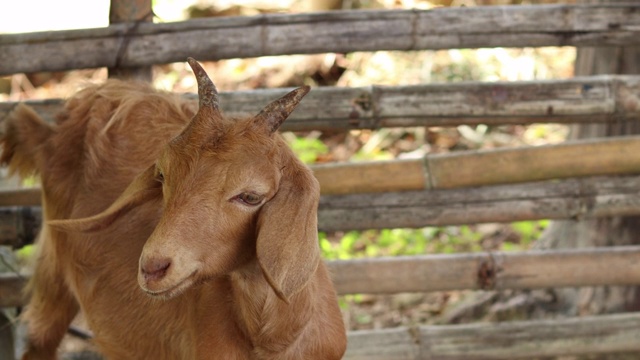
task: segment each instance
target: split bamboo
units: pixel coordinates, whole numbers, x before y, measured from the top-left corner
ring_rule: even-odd
[[[479,82],[467,82],[452,84],[433,84],[406,86],[373,86],[353,88],[325,87],[314,88],[282,126],[283,131],[347,131],[353,129],[376,129],[386,127],[445,126],[488,124],[486,125],[527,124],[545,122],[566,123],[605,122],[622,125],[629,121],[640,120],[640,76],[596,76],[559,80],[483,83]],[[221,103],[227,115],[238,117],[255,115],[264,105],[286,93],[287,89],[264,89],[251,91],[221,92]],[[55,114],[62,110],[62,100],[26,101],[46,120],[53,121]],[[0,102],[0,122],[17,103]],[[195,94],[184,95],[196,102]]]
[[[576,5],[492,6],[441,8],[429,10],[402,10],[342,11],[304,14],[198,19],[184,22],[157,24],[115,24],[106,28],[5,35],[0,36],[0,75],[24,72],[51,71],[120,66],[124,67],[143,66],[182,61],[189,55],[201,61],[274,55],[389,50],[425,50],[459,48],[563,46],[629,46],[639,44],[640,5],[628,3],[619,5]]]
[[[459,188],[566,178],[600,175],[640,174],[640,136],[634,136],[567,142],[560,144],[543,146],[460,152],[427,155],[420,159],[342,164],[317,165],[313,167],[314,174],[320,183],[323,195],[340,194],[402,191],[411,190]]]
[[[621,176],[617,177],[594,177],[458,189],[449,189],[342,195],[326,195],[321,197],[318,213],[318,226],[321,231],[338,231],[395,228],[419,228],[427,226],[442,226],[494,222],[507,222],[544,219],[573,219],[640,214],[640,176]],[[28,211],[0,211],[0,221],[11,227],[18,222],[32,226],[19,233],[31,234],[36,233],[40,219],[36,209]],[[0,243],[15,243],[15,230],[0,233]],[[16,219],[27,212],[36,220],[28,221]],[[14,205],[38,205],[36,203]],[[0,200],[4,193],[0,192]]]
[[[10,207],[0,207],[0,245],[10,245],[16,247],[20,247],[24,245],[33,243],[36,238],[39,231],[42,220],[41,207],[22,207],[12,206]]]
[[[24,276],[12,273],[0,273],[0,308],[7,307],[16,307],[24,305],[23,289],[24,289],[27,280]]]
[[[611,315],[587,316],[574,318],[451,325],[404,327],[376,330],[349,331],[347,351],[344,360],[423,360],[427,359],[452,360],[520,359],[559,356],[609,354],[640,351],[640,313],[624,313]]]
[[[466,151],[443,154],[427,154],[423,158],[413,159],[351,163],[334,163],[311,166],[315,176],[320,181],[322,195],[335,195],[361,193],[374,193],[419,190],[465,188],[492,185],[603,175],[627,175],[640,173],[640,135],[575,141],[552,145],[473,151]],[[0,206],[27,205],[36,205],[40,202],[37,188],[4,193],[0,200]]]
[[[379,330],[350,332],[345,360],[485,360],[490,359],[501,360],[581,355],[614,354],[624,352],[640,352],[640,314],[636,313],[610,315],[590,316],[575,318],[454,325],[421,326],[410,328],[405,327]]]
[[[339,295],[364,293],[371,294],[391,294],[405,292],[431,292],[435,291],[529,289],[609,285],[640,285],[640,246],[623,246],[625,247],[534,251],[510,253],[504,252],[409,256],[333,261],[328,261],[328,265],[337,291]],[[0,307],[23,306],[23,301],[20,290],[26,281],[26,277],[14,274],[5,273],[0,275]]]
[[[627,246],[626,247],[517,252],[512,253],[504,252],[439,255],[406,256],[335,261],[328,262],[338,294],[366,293],[371,294],[391,294],[405,292],[420,292],[462,290],[468,289],[479,290],[530,289],[575,286],[619,285],[640,285],[640,246]]]
[[[325,196],[321,198],[318,215],[320,231],[358,230],[393,228],[419,228],[427,226],[438,226],[457,225],[492,222],[507,222],[543,219],[576,219],[624,215],[638,215],[640,208],[640,177],[636,176],[626,177],[600,177],[491,186],[471,188],[372,194],[356,194],[337,196]]]

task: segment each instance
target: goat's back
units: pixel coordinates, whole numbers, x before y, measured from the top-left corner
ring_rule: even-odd
[[[177,95],[159,92],[144,84],[109,79],[105,84],[87,87],[68,100],[64,109],[57,117],[55,130],[44,147],[41,174],[43,184],[45,220],[87,217],[104,210],[119,196],[135,176],[153,163],[164,145],[184,128],[197,109],[197,105],[183,100]],[[90,326],[96,334],[96,342],[107,357],[117,359],[151,358],[164,359],[182,358],[196,350],[190,340],[193,336],[184,330],[195,328],[188,323],[193,316],[187,311],[181,312],[175,311],[176,307],[186,309],[193,307],[188,296],[168,302],[153,301],[138,288],[136,277],[138,260],[142,247],[154,228],[160,215],[161,203],[152,202],[140,207],[110,229],[92,234],[58,232],[52,229],[45,229],[40,240],[42,249],[38,262],[47,262],[63,268],[61,272],[67,287],[77,300]],[[157,318],[142,316],[146,313],[163,314]],[[124,349],[136,349],[135,355]],[[139,340],[146,337],[150,338],[148,342]]]

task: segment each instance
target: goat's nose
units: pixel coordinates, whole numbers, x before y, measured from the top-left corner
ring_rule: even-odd
[[[142,273],[147,281],[158,280],[162,279],[166,274],[171,264],[171,260],[164,258],[153,258],[148,260],[141,263],[140,269]]]

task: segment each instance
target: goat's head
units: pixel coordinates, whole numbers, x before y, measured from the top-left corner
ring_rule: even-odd
[[[297,160],[276,131],[308,91],[308,87],[299,88],[268,105],[256,117],[240,120],[227,120],[220,112],[217,90],[201,66],[190,57],[189,62],[198,80],[199,110],[182,133],[165,146],[156,162],[138,176],[108,209],[90,218],[49,221],[50,225],[66,231],[96,231],[109,226],[118,218],[142,203],[162,197],[163,213],[154,231],[145,244],[139,262],[138,282],[142,289],[152,296],[169,298],[207,278],[226,275],[256,258],[266,279],[279,297],[286,301],[304,286],[316,269],[319,259],[316,228],[319,186],[309,169]]]

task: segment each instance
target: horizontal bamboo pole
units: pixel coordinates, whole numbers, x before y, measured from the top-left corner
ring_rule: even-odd
[[[474,323],[470,324],[403,327],[375,330],[348,331],[347,351],[342,359],[349,360],[423,360],[427,359],[448,360],[524,359],[529,358],[626,353],[640,351],[640,313],[623,313],[608,315],[588,316],[573,318],[552,319],[493,323]]]
[[[576,219],[600,217],[634,215],[640,214],[640,176],[628,176],[624,177],[600,177],[480,187],[476,188],[412,191],[375,194],[358,194],[335,196],[323,196],[320,201],[318,217],[320,231],[357,230],[393,228],[419,228],[427,226],[438,226],[457,225],[492,222],[507,222],[544,219]]]
[[[23,295],[23,290],[28,279],[24,276],[12,273],[0,273],[0,308],[7,307],[15,307],[25,305],[25,299]]]
[[[409,190],[458,188],[587,176],[633,174],[640,173],[640,157],[635,155],[640,153],[640,136],[583,140],[543,146],[460,152],[427,155],[421,159],[393,161],[317,165],[312,168],[321,185],[321,192],[328,195],[339,194],[401,191]]]
[[[427,359],[440,360],[460,360],[515,359],[581,355],[611,354],[640,351],[640,314],[634,313],[609,315],[587,316],[578,318],[490,323],[480,323],[456,325],[421,326],[409,328],[404,327],[389,329],[349,332],[347,351],[343,359],[348,360],[423,360]]]
[[[509,222],[525,220],[554,219],[568,219],[634,215],[640,214],[640,176],[622,176],[618,177],[594,177],[459,189],[426,190],[371,194],[327,195],[321,197],[318,214],[318,226],[321,231],[333,231],[396,228],[414,228],[494,222]],[[29,211],[35,221],[15,220],[28,211],[0,211],[0,221],[9,224],[31,224],[31,228],[25,229],[23,233],[36,233],[40,219],[38,210]],[[0,243],[14,243],[13,230],[0,235]],[[37,204],[15,204],[24,206]]]
[[[552,145],[514,149],[502,149],[428,156],[426,160],[428,174],[433,188],[453,188],[522,182],[573,177],[601,175],[615,175],[640,173],[640,137],[619,137],[615,138],[585,140]]]
[[[321,194],[326,195],[338,195],[391,192],[413,190],[450,189],[567,178],[603,175],[624,175],[640,173],[640,159],[629,155],[640,148],[640,138],[633,137],[620,142],[613,140],[594,141],[578,146],[567,144],[508,150],[499,150],[426,156],[422,159],[365,162],[359,163],[338,163],[312,166],[314,174],[321,184]],[[40,204],[41,188],[30,188],[26,189],[0,189],[0,206],[36,206]],[[576,156],[585,154],[584,164],[576,160]]]
[[[16,247],[20,247],[27,244],[33,243],[37,236],[42,220],[41,207],[25,207],[9,206],[11,207],[0,206],[0,245],[10,245]]]
[[[514,252],[477,253],[463,254],[410,256],[333,261],[329,265],[338,294],[368,293],[373,294],[390,294],[404,292],[422,292],[472,289],[481,290],[529,289],[576,286],[619,285],[640,285],[640,246],[624,246],[626,247]]]
[[[431,292],[435,291],[528,289],[612,285],[640,285],[640,246],[620,246],[622,247],[554,250],[519,252],[510,253],[506,252],[408,256],[329,261],[328,265],[337,291],[340,295],[361,293],[374,294],[390,294],[406,292]],[[19,290],[27,279],[17,275],[4,273],[0,278],[0,306],[19,306],[23,301]]]
[[[609,122],[619,124],[640,119],[640,105],[636,94],[640,92],[640,76],[613,75],[583,77],[561,80],[486,83],[478,82],[467,82],[451,84],[434,84],[407,86],[375,86],[352,88],[326,87],[314,88],[283,125],[282,129],[286,131],[373,129],[385,127],[436,126],[454,126],[462,124],[485,124],[490,125],[513,124],[527,124],[543,122]],[[260,90],[221,93],[221,103],[227,115],[238,117],[254,115],[266,104],[284,94],[288,89],[264,89]],[[52,99],[26,102],[45,118],[52,121],[56,113],[62,110],[62,100]],[[17,104],[10,102],[0,102],[0,122]],[[194,94],[184,95],[196,102]]]
[[[365,162],[359,163],[333,163],[310,166],[319,181],[322,195],[340,195],[344,194],[393,192],[413,190],[446,189],[471,187],[601,175],[624,175],[640,173],[640,157],[635,155],[640,154],[640,136],[625,136],[582,140],[553,145],[457,152],[445,154],[429,154],[419,159]],[[23,206],[36,205],[40,202],[37,189],[5,191],[0,199],[0,206],[19,205]]]
[[[182,61],[189,55],[202,61],[272,55],[389,50],[419,50],[459,48],[559,46],[630,46],[640,43],[639,28],[640,4],[596,5],[481,6],[477,7],[440,8],[429,10],[402,10],[342,11],[319,13],[200,19],[174,23],[150,24],[115,24],[107,28],[5,35],[0,36],[0,75],[24,72],[54,71],[114,66],[119,63],[122,67],[143,66]]]
[[[20,189],[0,189],[0,207],[23,206],[33,206],[40,205],[41,201],[41,189],[37,188],[22,188]]]
[[[321,194],[330,195],[356,193],[378,193],[399,190],[418,190],[431,188],[427,177],[423,159],[416,160],[399,160],[379,162],[347,163],[340,163],[312,166],[313,171],[321,186]]]

